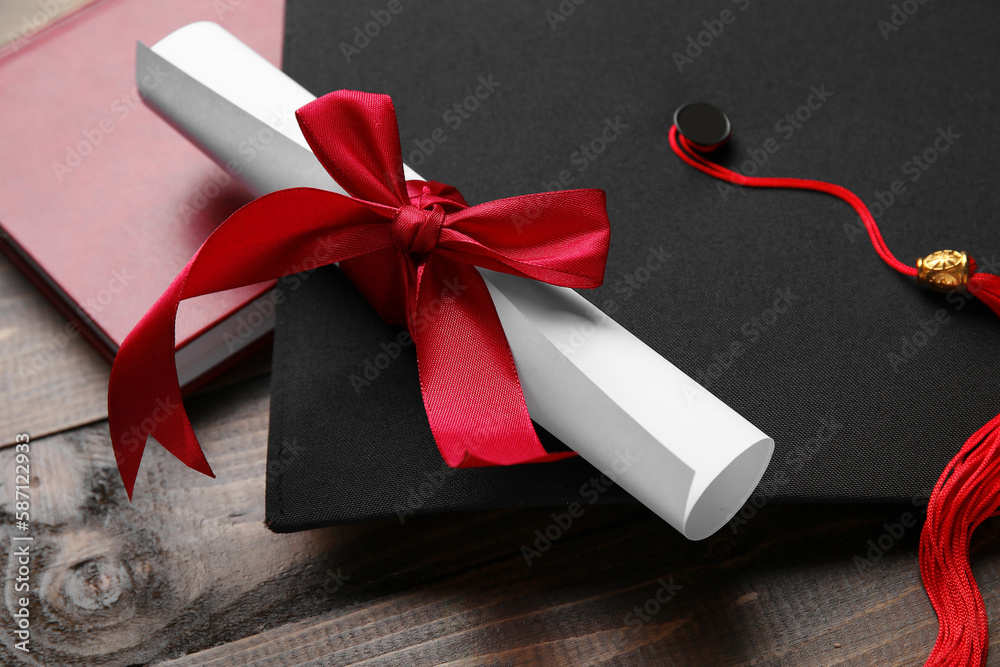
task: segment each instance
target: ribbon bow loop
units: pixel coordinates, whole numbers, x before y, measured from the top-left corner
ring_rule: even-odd
[[[441,205],[446,213],[453,213],[469,207],[467,202],[456,188],[433,180],[424,181],[416,180],[406,181],[407,192],[411,203],[419,208],[425,208],[437,204]]]
[[[395,113],[389,96],[339,90],[316,100],[295,112],[304,136],[323,166],[352,197],[314,188],[293,188],[268,194],[244,206],[221,224],[122,343],[113,365],[108,396],[110,431],[120,473],[130,499],[146,439],[150,434],[189,467],[212,474],[182,404],[174,359],[174,329],[177,307],[183,299],[271,280],[336,261],[385,320],[407,325],[416,347],[421,390],[431,430],[444,460],[451,466],[501,465],[556,460],[573,452],[547,453],[540,443],[529,417],[512,355],[488,289],[476,266],[571,287],[595,287],[601,284],[608,248],[609,228],[603,191],[579,190],[515,197],[470,207],[455,188],[435,181],[405,181]]]
[[[344,90],[330,93],[296,110],[296,118],[307,142],[323,166],[343,188],[357,198],[388,206],[397,207],[409,202],[403,169],[402,154],[395,111],[390,96]]]

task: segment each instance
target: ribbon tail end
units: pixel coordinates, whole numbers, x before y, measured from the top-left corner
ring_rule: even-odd
[[[132,456],[116,448],[117,468],[129,501],[131,503],[133,496],[134,488],[141,462],[142,453],[141,449],[137,455]]]
[[[211,478],[215,479],[216,476],[200,447],[196,447],[196,453],[188,459],[182,459],[183,462],[190,468]]]

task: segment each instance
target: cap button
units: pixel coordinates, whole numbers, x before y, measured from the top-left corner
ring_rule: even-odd
[[[731,123],[726,114],[716,107],[710,104],[701,102],[682,105],[674,112],[673,121],[681,135],[697,150],[707,152],[715,149],[724,144],[729,140],[731,133]]]

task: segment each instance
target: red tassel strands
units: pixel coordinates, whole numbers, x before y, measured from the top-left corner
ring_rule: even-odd
[[[920,544],[920,561],[921,575],[929,598],[939,618],[939,631],[933,651],[925,664],[929,666],[986,665],[988,646],[988,623],[982,598],[972,573],[969,560],[969,545],[972,534],[983,521],[996,513],[1000,491],[1000,458],[997,454],[1000,443],[1000,414],[973,435],[946,467],[931,496]]]
[[[1000,317],[1000,277],[976,271],[975,262],[970,259],[971,268],[972,274],[968,283],[968,291],[982,301],[996,314]]]
[[[920,544],[921,576],[929,598],[939,620],[939,631],[934,648],[925,665],[931,667],[966,665],[985,666],[988,649],[988,622],[982,597],[972,573],[969,558],[969,547],[972,534],[984,520],[1000,512],[1000,418],[999,414],[969,438],[941,475],[930,498]],[[919,261],[916,268],[902,263],[889,250],[870,211],[855,194],[838,185],[809,179],[748,177],[709,161],[701,153],[712,149],[728,138],[729,124],[722,113],[707,105],[699,105],[722,118],[708,118],[724,128],[724,136],[708,145],[696,143],[680,132],[676,124],[670,128],[669,141],[672,149],[685,163],[706,174],[732,184],[748,187],[812,190],[837,197],[849,204],[861,218],[876,252],[892,268],[937,291],[964,289],[981,300],[1000,317],[1000,277],[978,271],[975,261],[962,253],[948,250],[935,252]]]

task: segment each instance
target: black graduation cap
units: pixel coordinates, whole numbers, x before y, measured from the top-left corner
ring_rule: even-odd
[[[1000,5],[963,2],[882,6],[855,0],[837,3],[677,2],[408,2],[287,1],[284,70],[317,96],[341,87],[390,94],[398,114],[404,159],[425,177],[456,186],[470,203],[555,188],[597,187],[607,191],[612,240],[604,287],[581,293],[598,305],[614,299],[616,320],[775,439],[776,451],[759,493],[783,501],[904,501],[927,496],[949,458],[998,408],[984,397],[997,396],[997,319],[985,305],[960,292],[941,296],[888,269],[874,253],[855,211],[836,199],[805,192],[742,189],[693,171],[672,153],[668,137],[676,109],[689,102],[710,102],[731,119],[731,137],[711,158],[745,175],[810,177],[844,185],[868,203],[894,253],[908,263],[942,248],[970,249],[981,262],[995,264],[998,155],[987,135],[998,109],[994,71],[1000,45],[983,27],[1000,23]],[[630,500],[582,460],[506,468],[448,469],[439,457],[423,412],[413,352],[333,267],[309,273],[277,311],[267,485],[267,519],[273,530],[290,531],[337,522],[441,510]]]

